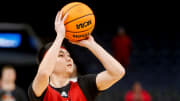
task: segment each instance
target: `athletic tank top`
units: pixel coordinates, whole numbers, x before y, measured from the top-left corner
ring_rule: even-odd
[[[68,92],[68,97],[66,98],[62,97],[61,94],[54,89],[52,88],[48,85],[48,87],[45,94],[43,101],[87,101],[82,91],[77,82],[74,82],[70,81],[70,88]]]

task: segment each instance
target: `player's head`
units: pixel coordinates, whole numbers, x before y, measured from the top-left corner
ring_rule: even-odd
[[[72,68],[74,68],[74,64],[69,52],[63,47],[59,47],[60,49],[58,56],[56,60],[56,63],[53,73],[63,74],[68,75],[70,76],[74,69]],[[42,47],[38,55],[38,62],[40,63],[46,54],[46,53],[50,47],[51,47],[52,43],[50,43],[46,44],[43,48]]]
[[[120,26],[119,25],[117,32],[118,35],[125,35],[126,33],[126,31],[124,27]]]
[[[16,72],[14,68],[12,67],[14,66],[7,65],[2,68],[1,78],[2,82],[15,82],[16,78]]]
[[[141,86],[140,82],[136,81],[135,83],[134,81],[133,87],[133,91],[136,92],[140,92],[142,90],[142,86]]]

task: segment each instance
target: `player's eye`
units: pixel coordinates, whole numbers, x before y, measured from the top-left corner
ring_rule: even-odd
[[[59,57],[63,57],[64,55],[63,54],[59,54]]]

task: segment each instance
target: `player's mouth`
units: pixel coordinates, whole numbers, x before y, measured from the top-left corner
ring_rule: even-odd
[[[72,64],[68,64],[67,66],[72,66]]]

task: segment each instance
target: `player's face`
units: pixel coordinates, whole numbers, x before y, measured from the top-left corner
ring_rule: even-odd
[[[140,83],[136,82],[133,87],[133,90],[136,92],[140,92],[142,90],[141,85]]]
[[[74,64],[72,59],[69,53],[66,49],[61,48],[59,53],[58,56],[56,66],[54,72],[58,72],[62,73],[63,71],[63,73],[71,71],[71,68],[73,71],[73,64]]]

